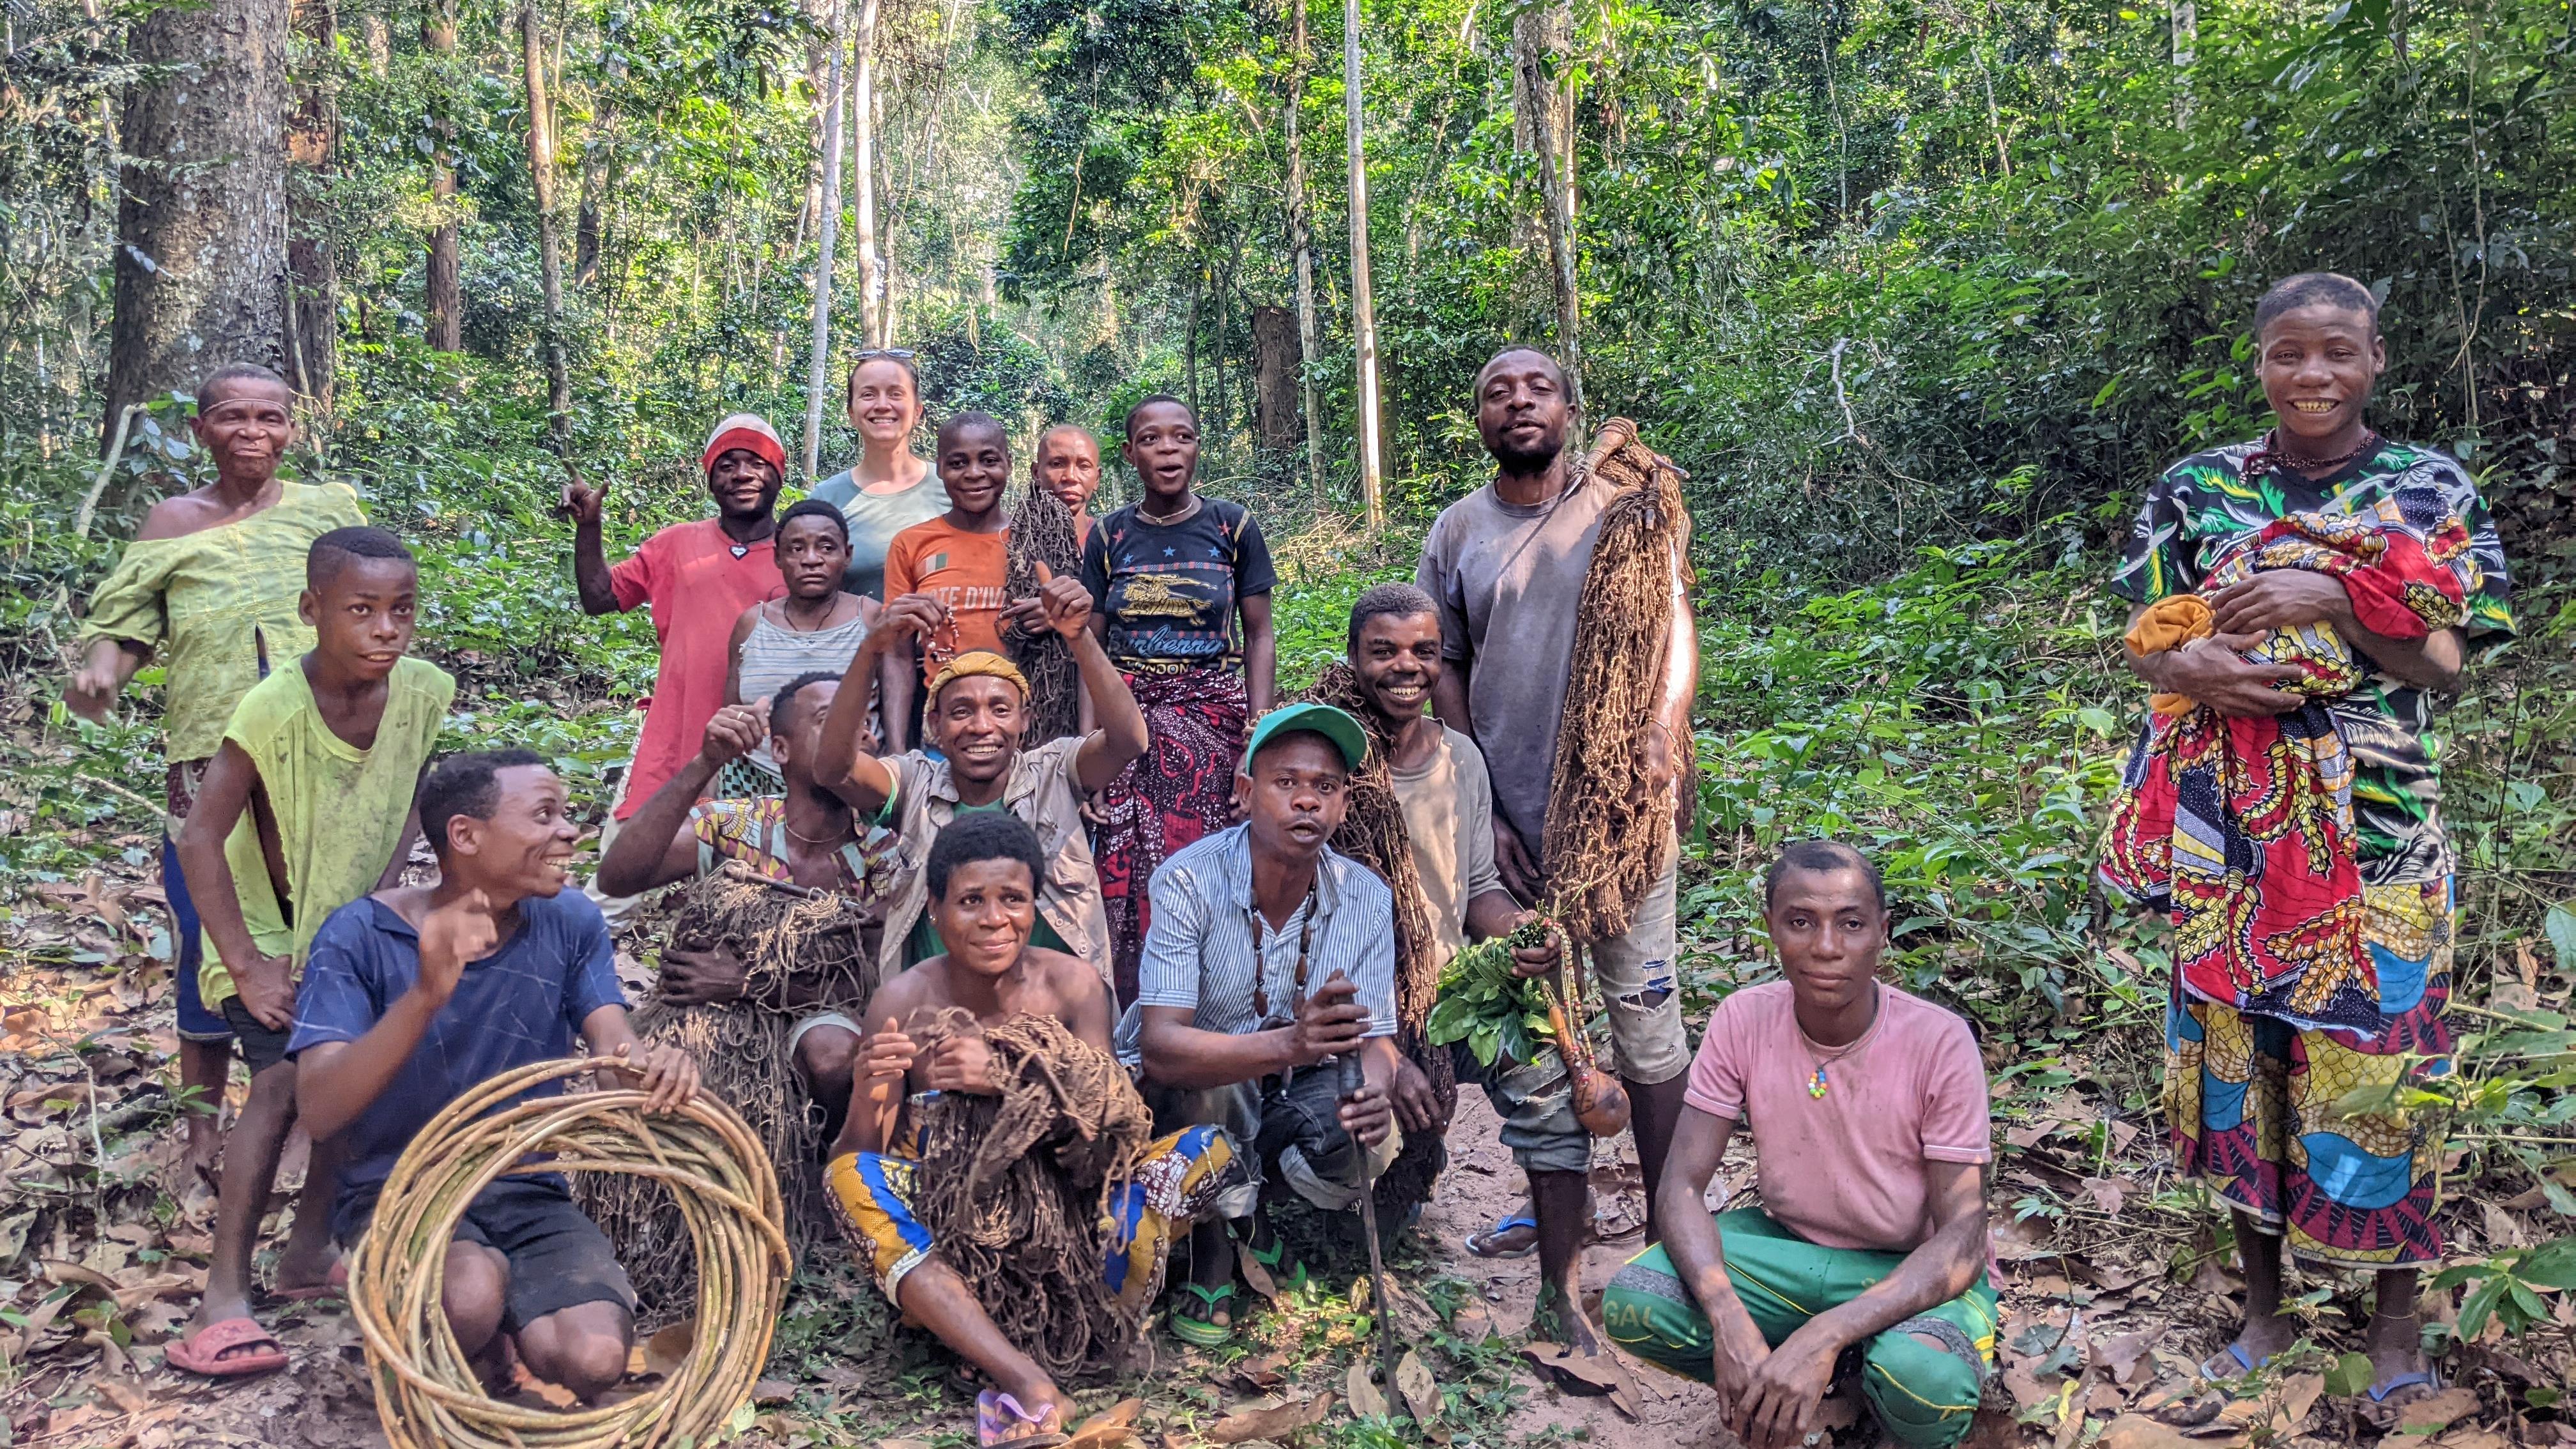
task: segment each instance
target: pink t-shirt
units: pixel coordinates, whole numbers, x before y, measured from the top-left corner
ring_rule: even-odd
[[[632,778],[614,816],[628,818],[701,747],[703,730],[723,701],[732,628],[746,608],[784,594],[784,583],[775,564],[772,538],[738,547],[714,519],[670,526],[653,535],[609,572],[616,601],[624,611],[649,603],[660,650],[659,669],[642,730]]]
[[[1808,1041],[1797,1024],[1790,983],[1775,981],[1738,990],[1713,1013],[1689,1074],[1685,1100],[1691,1107],[1749,1125],[1755,1143],[1761,1204],[1773,1219],[1808,1240],[1827,1247],[1902,1252],[1918,1246],[1932,1234],[1924,1162],[1985,1163],[1992,1158],[1989,1096],[1982,1061],[1966,1021],[1942,1007],[1883,984],[1878,1017],[1864,1037],[1841,1057]],[[1826,1061],[1827,1089],[1821,1097],[1810,1090],[1818,1063]]]

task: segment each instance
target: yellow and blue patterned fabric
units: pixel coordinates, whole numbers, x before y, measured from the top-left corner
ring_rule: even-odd
[[[1113,1190],[1099,1225],[1104,1282],[1125,1308],[1142,1310],[1140,1299],[1158,1284],[1176,1223],[1185,1226],[1207,1211],[1221,1192],[1244,1176],[1231,1138],[1218,1127],[1194,1126],[1152,1142],[1134,1178]],[[827,1182],[856,1243],[870,1254],[870,1269],[889,1302],[897,1302],[900,1282],[936,1249],[935,1237],[913,1212],[919,1169],[917,1139],[905,1153],[843,1153],[826,1166]]]

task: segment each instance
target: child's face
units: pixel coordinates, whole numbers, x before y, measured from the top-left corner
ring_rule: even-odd
[[[415,628],[417,569],[410,560],[343,556],[339,567],[323,580],[319,588],[308,588],[301,597],[301,615],[317,632],[316,652],[350,675],[365,681],[386,678],[408,651]]]
[[[997,429],[976,426],[943,433],[939,441],[939,474],[954,507],[966,513],[982,514],[996,507],[1008,482],[1010,462],[1006,441]]]
[[[979,975],[998,976],[1017,963],[1033,931],[1036,914],[1034,882],[1026,863],[1017,859],[995,859],[960,863],[949,876],[943,896],[931,905],[933,921],[952,961]]]

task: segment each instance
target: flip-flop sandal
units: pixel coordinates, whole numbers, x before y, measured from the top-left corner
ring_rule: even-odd
[[[2213,1384],[2227,1383],[2254,1373],[2267,1366],[2273,1361],[2273,1356],[2267,1355],[2258,1362],[2239,1343],[2231,1342],[2223,1352],[2238,1366],[2232,1370],[2222,1370],[2215,1367],[2220,1359],[2215,1355],[2198,1366],[2197,1372],[2202,1379]]]
[[[1248,1241],[1243,1246],[1243,1252],[1266,1271],[1283,1291],[1301,1288],[1309,1281],[1310,1275],[1302,1260],[1289,1259],[1286,1240],[1273,1232],[1268,1250],[1253,1247]]]
[[[1235,1330],[1230,1323],[1222,1325],[1212,1322],[1212,1315],[1236,1295],[1236,1286],[1231,1281],[1214,1290],[1195,1283],[1179,1284],[1181,1291],[1199,1299],[1201,1316],[1193,1316],[1185,1311],[1190,1305],[1185,1302],[1175,1307],[1167,1316],[1167,1326],[1175,1337],[1190,1345],[1203,1348],[1219,1347],[1233,1340]]]
[[[2364,1392],[2373,1404],[2384,1404],[2389,1396],[2404,1388],[2421,1386],[2429,1391],[2439,1391],[2442,1386],[2437,1375],[2429,1371],[2403,1373],[2373,1384]]]
[[[247,1377],[287,1368],[290,1359],[275,1339],[252,1318],[240,1317],[212,1324],[166,1346],[165,1361],[183,1371],[211,1378]]]
[[[1498,1220],[1489,1228],[1462,1240],[1462,1249],[1472,1256],[1489,1261],[1512,1260],[1534,1255],[1538,1246],[1535,1235],[1526,1246],[1507,1249],[1487,1249],[1478,1246],[1480,1242],[1498,1238],[1515,1228],[1525,1227],[1536,1233],[1538,1224],[1534,1216],[1524,1213],[1514,1213]]]
[[[1033,1415],[1008,1394],[985,1389],[977,1396],[977,1433],[980,1449],[1052,1449],[1065,1443],[1069,1436],[1063,1432],[1061,1411],[1053,1406]]]

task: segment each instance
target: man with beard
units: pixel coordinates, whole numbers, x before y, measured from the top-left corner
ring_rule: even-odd
[[[1492,792],[1483,755],[1471,738],[1431,717],[1427,710],[1444,672],[1439,610],[1430,596],[1412,585],[1389,582],[1363,591],[1351,610],[1346,654],[1364,707],[1389,748],[1388,773],[1443,964],[1470,941],[1504,936],[1534,917],[1506,891],[1495,863]],[[1450,1049],[1458,1078],[1480,1084],[1503,1124],[1501,1138],[1529,1179],[1531,1211],[1526,1218],[1516,1214],[1502,1229],[1531,1239],[1541,1262],[1536,1332],[1587,1356],[1599,1350],[1593,1329],[1581,1310],[1580,1253],[1589,1216],[1590,1138],[1576,1117],[1562,1058],[1547,1050],[1534,1061],[1481,1064],[1462,1041]],[[1391,1093],[1397,1121],[1407,1133],[1440,1133],[1449,1125],[1427,1078],[1411,1061],[1400,1061]],[[1553,943],[1514,951],[1516,973],[1533,977],[1554,969],[1558,953]],[[1481,1257],[1523,1256],[1530,1248],[1486,1250]],[[1470,1241],[1470,1252],[1499,1235],[1490,1229]]]
[[[1485,754],[1492,784],[1494,856],[1502,882],[1521,902],[1545,907],[1543,828],[1579,608],[1609,488],[1595,483],[1565,448],[1570,411],[1564,374],[1556,360],[1532,348],[1508,348],[1485,364],[1474,382],[1479,434],[1497,469],[1494,481],[1443,510],[1427,537],[1416,581],[1438,605],[1444,667],[1431,696],[1439,720],[1471,737]],[[1675,986],[1677,849],[1667,843],[1664,873],[1622,936],[1592,943],[1592,958],[1610,1018],[1619,1067],[1633,1106],[1638,1155],[1651,1205],[1680,1112],[1690,1055]],[[1678,789],[1697,664],[1696,636],[1686,597],[1676,591],[1671,645],[1653,725],[1640,736],[1653,789]],[[1483,1256],[1526,1251],[1529,1240],[1510,1216],[1470,1245]],[[1487,666],[1486,655],[1506,650],[1509,658]]]
[[[618,827],[688,762],[708,721],[725,702],[734,625],[747,610],[785,592],[774,558],[775,502],[783,482],[784,446],[773,428],[754,414],[734,414],[718,423],[702,452],[701,467],[718,516],[663,528],[612,568],[605,560],[601,536],[605,485],[593,487],[575,477],[563,490],[561,510],[573,520],[576,583],[583,611],[594,616],[650,605],[659,650],[659,666],[634,757],[603,851]]]

